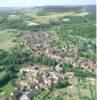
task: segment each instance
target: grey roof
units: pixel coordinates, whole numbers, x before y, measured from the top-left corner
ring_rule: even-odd
[[[25,94],[30,98],[36,95],[38,91],[35,89],[31,89],[30,91]]]

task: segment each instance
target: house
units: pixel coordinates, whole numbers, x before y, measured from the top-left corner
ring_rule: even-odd
[[[31,100],[26,96],[28,95],[23,94],[20,98],[20,100]]]
[[[58,82],[58,75],[57,77],[56,72],[50,72],[50,74],[53,78],[53,82],[56,83]]]
[[[18,100],[30,100],[30,98],[34,96],[34,94],[35,96],[38,91],[38,84],[37,84],[35,79],[35,82],[33,78],[33,81],[29,80],[22,80],[20,81],[18,86],[16,90],[18,92],[21,94],[23,94],[19,97],[20,99]]]
[[[47,82],[48,88],[51,88],[53,84],[53,78],[52,77],[48,77]]]
[[[33,66],[28,66],[30,67],[22,68],[20,70],[20,74],[23,74],[23,72],[27,72],[27,73],[32,75],[33,77],[37,77],[38,70],[39,69]]]
[[[65,18],[61,21],[66,22],[64,21],[69,21],[71,19],[67,18]]]
[[[74,77],[74,72],[66,72],[65,75],[65,77],[72,78]]]
[[[33,88],[35,89],[30,89],[29,91],[24,93],[21,95],[19,100],[31,100],[31,98],[32,98],[38,93],[37,89]]]
[[[46,86],[43,82],[39,83],[38,85],[40,89],[48,90],[47,84]]]
[[[3,100],[17,100],[16,95],[15,97],[14,93],[11,93],[10,96]]]
[[[70,89],[73,89],[74,87],[75,86],[72,85],[68,86]]]
[[[55,71],[58,72],[62,72],[63,71],[62,64],[63,63],[59,63],[59,64],[55,66]]]
[[[95,82],[96,84],[95,78],[86,78],[86,81],[93,85],[95,85]]]
[[[17,90],[24,92],[24,91],[28,91],[29,89],[36,88],[34,87],[38,84],[38,80],[36,79],[31,80],[27,79],[28,80],[20,80],[20,81],[17,88],[19,89]]]

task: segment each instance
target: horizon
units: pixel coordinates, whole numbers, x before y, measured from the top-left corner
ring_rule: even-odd
[[[31,7],[35,7],[39,6],[37,7],[46,6],[83,6],[92,5],[96,5],[96,1],[94,0],[74,0],[76,1],[69,0],[62,0],[58,1],[54,0],[53,1],[49,0],[24,0],[26,1],[22,0],[15,0],[11,1],[13,0],[9,0],[3,1],[5,0],[0,0],[0,7],[9,7],[18,8],[19,7],[24,8],[28,7],[27,8]]]
[[[48,5],[36,6],[27,6],[29,7],[24,6],[14,7],[13,6],[7,7],[1,7],[0,5],[0,8],[30,8],[43,7],[76,7],[89,6],[96,6],[96,4],[91,4],[87,5]]]

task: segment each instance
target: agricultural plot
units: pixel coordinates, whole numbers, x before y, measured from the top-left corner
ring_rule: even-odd
[[[49,98],[49,100],[56,100],[57,96],[59,98],[61,98],[61,100],[77,100],[75,99],[80,100],[95,100],[96,96],[95,89],[96,85],[95,87],[95,81],[92,82],[84,80],[85,81],[81,80],[80,79],[81,84],[79,84],[77,77],[75,77],[69,80],[69,82],[73,85],[71,86],[66,87],[68,88],[61,89],[57,89],[53,91],[47,96],[46,100]]]
[[[15,38],[15,34],[10,32],[10,34],[8,31],[4,30],[0,30],[0,49],[3,49],[8,50],[10,48],[15,46],[15,44],[16,43],[12,42]]]

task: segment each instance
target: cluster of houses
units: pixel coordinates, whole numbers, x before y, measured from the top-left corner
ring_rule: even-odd
[[[68,78],[73,78],[74,76],[74,72],[69,72],[63,73],[63,69],[62,65],[61,67],[62,63],[60,63],[57,65],[53,68],[54,67],[49,67],[45,66],[35,65],[27,67],[22,67],[20,70],[19,75],[20,75],[18,80],[17,83],[17,87],[15,88],[15,92],[11,94],[10,99],[7,100],[31,100],[34,96],[38,94],[40,90],[42,90],[51,91],[54,83],[55,85],[56,83],[64,81],[65,77]],[[79,66],[83,68],[84,69],[90,69],[90,71],[94,68],[95,70],[96,64],[94,66],[93,62],[88,59],[86,59],[82,57],[79,58],[81,59],[74,59],[74,57],[68,56],[69,57],[64,57],[64,61],[65,60],[69,63],[73,65],[74,67]],[[48,50],[47,52],[49,52]],[[71,84],[73,83],[69,83]],[[72,86],[74,85],[70,85]]]
[[[63,72],[63,68],[61,67],[61,63],[60,63],[57,65],[52,69],[53,68],[44,67],[37,65],[26,67],[21,68],[19,73],[20,73],[19,79],[18,79],[17,83],[17,87],[15,88],[15,92],[11,94],[11,96],[12,99],[9,100],[31,100],[31,98],[32,98],[39,93],[40,90],[44,90],[51,91],[54,83],[55,85],[56,83],[64,81],[65,77],[69,78],[73,78],[74,76],[74,72],[70,72],[62,73]],[[86,58],[82,57],[78,57],[76,56],[76,52],[75,48],[71,47],[71,48],[67,49],[69,48],[63,48],[63,52],[57,53],[59,54],[54,54],[52,50],[53,49],[47,49],[44,51],[38,51],[37,53],[40,55],[46,56],[52,58],[52,59],[56,59],[56,61],[61,61],[65,60],[66,62],[71,64],[75,67],[80,67],[86,70],[91,70],[89,71],[95,70],[96,66],[96,64],[92,63],[94,62]]]
[[[83,57],[78,57],[77,53],[78,49],[78,47],[76,46],[70,45],[63,47],[61,51],[57,53],[54,53],[53,48],[49,45],[52,45],[48,42],[50,42],[47,38],[49,37],[45,35],[48,35],[44,33],[47,33],[45,32],[44,32],[41,30],[37,32],[33,32],[33,34],[28,32],[28,33],[23,36],[24,41],[26,41],[28,45],[30,43],[35,50],[37,50],[34,48],[38,48],[37,53],[38,54],[44,56],[50,57],[50,58],[58,60],[56,61],[63,60],[64,60],[75,66],[79,66],[82,67],[82,68],[87,70],[87,69],[91,71],[94,70],[95,70],[96,66],[95,62],[94,62],[87,58]],[[87,46],[87,50],[91,50],[92,48],[92,47],[89,43]]]
[[[74,77],[74,72],[67,72],[63,74],[64,73],[61,73],[63,69],[62,68],[60,65],[62,64],[57,64],[59,65],[55,66],[55,70],[51,70],[49,67],[49,69],[44,67],[43,68],[38,66],[39,67],[36,67],[37,65],[34,66],[24,67],[20,69],[20,73],[19,78],[17,82],[17,88],[16,86],[15,91],[12,95],[11,93],[11,98],[13,98],[13,97],[17,99],[9,99],[12,100],[31,100],[31,98],[32,98],[39,93],[40,90],[45,90],[50,92],[52,90],[53,84],[55,84],[59,82],[63,82],[65,78],[65,77],[70,78]]]
[[[75,67],[80,67],[84,69],[85,70],[94,71],[96,67],[95,61],[94,63],[92,60],[91,60],[87,58],[83,57],[78,57],[77,52],[78,48],[77,46],[69,45],[65,47],[63,47],[61,51],[57,53],[54,53],[52,46],[51,48],[50,45],[49,40],[46,38],[49,36],[46,36],[45,32],[44,32],[40,30],[41,31],[36,32],[30,33],[25,34],[23,38],[29,45],[29,43],[31,44],[33,48],[38,48],[36,55],[37,54],[44,56],[50,57],[52,59],[56,59],[56,61],[60,61],[65,60],[67,62],[71,64]],[[87,45],[89,50],[92,49],[90,45]]]
[[[85,70],[94,71],[96,67],[96,63],[89,59],[84,57],[78,57],[77,54],[77,48],[73,47],[68,47],[70,48],[63,48],[63,51],[59,53],[54,54],[52,50],[53,49],[47,49],[44,51],[42,51],[38,52],[38,54],[49,57],[52,59],[56,59],[56,61],[62,61],[62,60],[66,61],[66,62],[71,64],[75,67],[80,67],[84,69]]]
[[[35,49],[36,51],[36,49],[40,50],[48,46],[49,45],[48,40],[46,34],[46,32],[40,30],[40,31],[35,32],[31,33],[27,32],[27,33],[22,36],[24,37],[22,37],[25,44],[29,44],[31,48]]]

